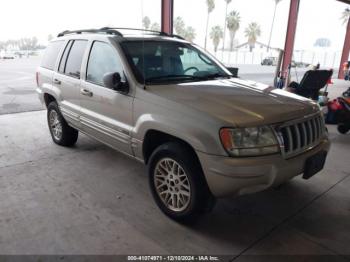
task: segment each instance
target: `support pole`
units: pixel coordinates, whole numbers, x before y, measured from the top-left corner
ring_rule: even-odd
[[[279,74],[280,73],[279,70],[281,67],[283,56],[284,52],[282,51],[284,50],[278,49],[278,58],[275,72],[274,83],[274,87],[277,87],[277,85]]]
[[[282,66],[281,71],[284,73],[288,71],[288,66],[291,64],[294,46],[295,37],[299,10],[300,0],[290,0],[290,5],[288,22],[287,31],[284,50]],[[288,75],[285,82],[287,86],[288,85],[289,77]]]
[[[348,61],[350,49],[350,18],[349,18],[347,26],[345,38],[343,48],[342,54],[340,62],[338,77],[339,79],[343,79],[344,77],[343,64]]]
[[[161,9],[161,31],[168,34],[173,34],[173,0],[162,0]]]

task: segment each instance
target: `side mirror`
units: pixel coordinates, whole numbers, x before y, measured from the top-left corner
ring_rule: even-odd
[[[232,67],[226,67],[226,68],[233,76],[233,77],[237,78],[238,76],[238,68]]]
[[[128,86],[126,82],[122,82],[121,78],[120,73],[116,72],[111,72],[113,73],[106,73],[103,77],[103,83],[105,87],[118,91],[123,92],[127,92],[128,90]]]

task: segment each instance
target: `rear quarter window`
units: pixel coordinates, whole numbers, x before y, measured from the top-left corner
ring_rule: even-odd
[[[48,69],[53,70],[57,59],[60,51],[64,43],[64,41],[54,41],[56,42],[51,42],[48,46],[44,54],[41,64],[41,66]]]

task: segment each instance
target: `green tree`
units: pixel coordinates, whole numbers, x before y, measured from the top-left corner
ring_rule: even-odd
[[[234,50],[233,49],[235,36],[240,26],[240,17],[239,12],[238,12],[234,10],[232,11],[231,11],[227,17],[227,27],[229,31],[230,41],[230,51]]]
[[[150,28],[151,21],[149,17],[148,16],[144,16],[144,18],[142,20],[143,28],[147,30]]]
[[[274,0],[275,2],[274,11],[272,21],[271,28],[270,32],[269,39],[267,47],[267,51],[269,51],[270,46],[271,42],[271,39],[273,31],[275,18],[277,7],[277,5],[283,0]]]
[[[184,36],[183,36],[187,41],[192,42],[193,42],[196,36],[196,33],[194,28],[190,26],[186,27],[184,34]]]
[[[224,29],[223,34],[223,42],[222,51],[224,51],[225,47],[226,31],[227,18],[228,14],[227,15],[228,9],[228,5],[233,1],[231,0],[223,0],[226,2],[225,13]]]
[[[184,21],[182,17],[179,16],[175,18],[174,22],[174,26],[175,32],[179,35],[184,37],[185,35],[185,25]]]
[[[206,0],[207,8],[207,18],[206,25],[205,40],[204,47],[206,50],[207,42],[208,31],[209,21],[210,14],[215,8],[215,0]]]
[[[251,53],[252,51],[255,46],[257,39],[261,34],[261,32],[260,25],[255,22],[253,22],[249,24],[245,30],[245,35],[248,39],[249,48]]]
[[[8,39],[5,43],[6,46],[5,49],[14,49],[18,47],[19,47],[19,40],[15,40],[10,39],[9,41]]]
[[[213,27],[210,33],[210,38],[211,38],[213,42],[215,54],[217,51],[217,49],[221,39],[223,38],[223,30],[221,26],[218,25]]]
[[[350,9],[348,8],[346,8],[342,13],[341,17],[342,23],[343,25],[347,25],[348,22],[350,17]]]
[[[160,31],[161,30],[160,25],[156,22],[152,23],[152,24],[150,28],[151,30],[156,31]]]
[[[38,44],[38,40],[37,37],[34,37],[30,38],[21,38],[19,41],[18,46],[20,50],[35,50],[39,48]]]

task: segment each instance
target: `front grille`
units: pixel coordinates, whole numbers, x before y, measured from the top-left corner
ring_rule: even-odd
[[[292,157],[306,151],[315,146],[321,141],[325,134],[325,125],[323,117],[319,114],[310,117],[299,121],[294,121],[290,123],[287,123],[279,127],[277,131],[280,137],[280,140],[282,152],[285,158]]]

